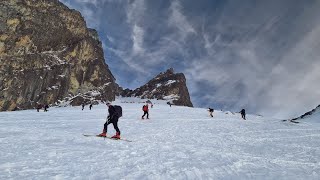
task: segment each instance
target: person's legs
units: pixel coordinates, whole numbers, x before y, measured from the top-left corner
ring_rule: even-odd
[[[118,127],[118,123],[117,125],[118,121],[118,118],[117,117],[113,119],[112,123],[114,127],[114,128],[116,131],[116,135],[112,136],[112,138],[115,138],[120,139],[120,131]]]
[[[147,113],[145,110],[144,113],[142,117],[143,120],[144,118],[144,117]]]
[[[114,128],[119,135],[120,135],[120,131],[118,127],[118,123],[117,125],[118,121],[117,121],[113,122],[113,124]]]

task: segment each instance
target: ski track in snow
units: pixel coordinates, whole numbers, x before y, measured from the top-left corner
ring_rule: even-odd
[[[274,119],[248,115],[246,121],[242,120],[239,114],[226,114],[220,111],[214,111],[214,118],[209,117],[206,109],[182,107],[154,104],[154,108],[150,108],[150,120],[141,120],[142,110],[142,104],[128,103],[117,103],[123,107],[123,113],[124,117],[120,118],[119,125],[122,137],[134,141],[132,142],[118,141],[94,137],[85,137],[81,134],[97,134],[101,132],[107,115],[106,105],[93,106],[93,110],[89,111],[87,106],[83,112],[80,107],[50,108],[48,112],[37,112],[33,110],[0,113],[0,179],[137,179],[141,180],[146,179],[320,179],[320,124],[314,123],[305,123],[295,124]],[[111,123],[108,127],[108,136],[113,135],[115,132]]]

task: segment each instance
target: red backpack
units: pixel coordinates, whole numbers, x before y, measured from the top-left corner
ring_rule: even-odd
[[[144,105],[142,109],[144,111],[148,111],[148,106],[146,105]]]

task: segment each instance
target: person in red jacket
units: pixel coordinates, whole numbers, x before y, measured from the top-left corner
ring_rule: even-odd
[[[144,118],[144,116],[147,115],[147,119],[149,119],[149,115],[148,110],[149,112],[148,108],[148,104],[144,105],[142,109],[144,113],[142,117],[143,120]]]

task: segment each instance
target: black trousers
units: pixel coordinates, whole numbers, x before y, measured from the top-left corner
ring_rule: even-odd
[[[120,136],[120,131],[118,127],[118,121],[119,117],[116,116],[114,117],[108,121],[104,124],[104,129],[106,133],[107,131],[107,129],[108,125],[112,123],[114,127],[114,129],[115,129],[117,133],[119,133]]]
[[[242,117],[245,121],[246,119],[245,114],[241,114]]]
[[[143,119],[146,114],[148,119],[149,118],[149,114],[148,111],[144,111],[144,115],[142,117]]]

